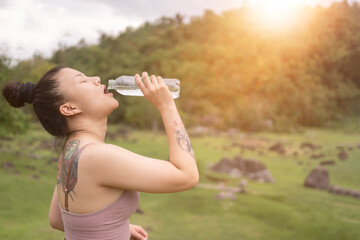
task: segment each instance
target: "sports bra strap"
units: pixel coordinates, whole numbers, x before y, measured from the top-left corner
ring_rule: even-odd
[[[68,213],[69,211],[68,202],[68,198],[69,192],[73,190],[68,188],[70,187],[69,184],[70,184],[69,177],[70,176],[73,164],[74,161],[77,157],[84,149],[86,147],[92,144],[93,143],[88,143],[80,148],[73,156],[71,160],[70,165],[68,171],[66,182],[66,188],[64,189],[65,193],[65,209]]]

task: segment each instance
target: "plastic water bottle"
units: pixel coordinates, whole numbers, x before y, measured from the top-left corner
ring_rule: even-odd
[[[128,96],[143,96],[143,94],[136,83],[135,78],[134,76],[121,76],[114,80],[112,79],[108,81],[108,90],[112,90],[113,89],[120,93],[120,94]],[[180,94],[180,80],[176,79],[163,79],[165,83],[168,87],[174,99],[178,98]]]

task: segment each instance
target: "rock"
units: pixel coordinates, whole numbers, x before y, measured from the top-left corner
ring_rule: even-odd
[[[330,165],[334,165],[337,163],[333,160],[323,160],[325,161],[321,161],[320,164],[322,166]]]
[[[40,159],[41,157],[41,156],[34,154],[29,154],[28,157],[32,159]]]
[[[230,173],[231,170],[235,167],[231,159],[227,157],[223,157],[219,162],[213,165],[210,169],[213,171],[220,173]]]
[[[247,185],[248,185],[248,181],[246,179],[243,179],[239,182],[238,186],[242,189],[246,189]]]
[[[17,170],[16,170],[12,173],[17,176],[21,175],[21,173]]]
[[[243,174],[242,173],[240,169],[236,168],[232,168],[229,173],[230,176],[240,178],[238,177],[242,177]]]
[[[257,139],[244,139],[239,145],[239,146],[241,149],[242,150],[249,150],[253,151],[257,149],[262,148],[264,145],[262,141]]]
[[[344,195],[351,196],[353,195],[353,191],[352,193],[353,190],[349,189],[344,189]]]
[[[15,165],[13,163],[9,162],[4,162],[3,164],[3,168],[9,170],[10,169],[14,169],[15,167]]]
[[[244,172],[245,170],[245,165],[241,156],[239,155],[237,156],[235,156],[233,160],[233,163],[234,167],[238,168],[239,169]]]
[[[308,187],[319,189],[328,189],[329,185],[329,175],[328,170],[320,166],[319,166],[314,169],[311,172],[307,177],[305,180],[304,184],[307,188]]]
[[[320,158],[325,157],[325,154],[321,153],[319,154],[313,154],[309,157],[312,159],[316,159]]]
[[[47,161],[47,165],[51,165],[58,162],[58,158],[56,157],[52,157],[54,158],[51,158]]]
[[[356,198],[360,198],[360,191],[356,190],[346,189],[336,185],[331,185],[328,190],[331,193],[339,195],[344,195],[351,196]]]
[[[343,151],[338,153],[338,158],[342,161],[343,161],[347,160],[348,156],[349,155],[345,152]]]
[[[360,198],[360,191],[354,190],[353,189],[352,196],[356,198]]]
[[[136,213],[142,215],[144,214],[144,212],[139,206],[136,210]]]
[[[264,182],[275,182],[275,181],[270,172],[268,169],[266,169],[255,173],[256,177],[256,180],[262,180]]]
[[[344,194],[345,190],[341,187],[336,185],[331,185],[328,190],[330,193],[341,195]]]
[[[38,180],[39,178],[39,176],[35,174],[31,174],[33,175],[30,175],[30,179],[31,178],[35,180]]]
[[[48,141],[43,141],[39,143],[41,144],[40,145],[39,147],[43,149],[53,149],[54,147],[54,143],[52,143]]]
[[[36,170],[36,167],[31,165],[26,165],[25,168],[29,170]]]
[[[247,159],[243,161],[244,166],[244,170],[247,173],[254,173],[260,171],[267,169],[266,168],[265,164],[257,160],[253,159]]]
[[[309,142],[303,142],[300,146],[301,149],[307,148],[312,149],[317,149],[323,147],[320,145],[316,145]]]
[[[280,154],[285,154],[286,151],[284,146],[280,143],[281,142],[277,143],[273,145],[269,148],[269,151],[274,151]]]
[[[231,200],[236,200],[236,196],[234,192],[228,191],[224,191],[226,192],[219,192],[215,197],[216,199],[221,200],[226,200],[224,199]]]
[[[256,174],[254,173],[249,173],[245,176],[249,179],[252,180],[256,180]]]

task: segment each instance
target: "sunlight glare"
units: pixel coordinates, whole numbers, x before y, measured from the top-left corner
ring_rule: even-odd
[[[305,2],[301,0],[265,0],[263,1],[259,1],[257,5],[253,6],[252,13],[253,17],[257,23],[261,26],[275,30],[287,28],[293,26],[298,19],[298,11],[301,5]]]

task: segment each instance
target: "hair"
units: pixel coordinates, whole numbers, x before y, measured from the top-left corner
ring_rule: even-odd
[[[23,107],[26,103],[33,104],[33,108],[40,122],[47,132],[56,137],[66,137],[68,130],[68,128],[65,116],[61,115],[59,107],[65,102],[65,97],[59,93],[59,82],[57,79],[57,75],[61,69],[66,68],[62,66],[57,66],[48,71],[45,75],[43,75],[37,84],[35,84],[28,82],[24,84],[19,82],[7,82],[2,89],[2,94],[11,106],[18,108]]]

